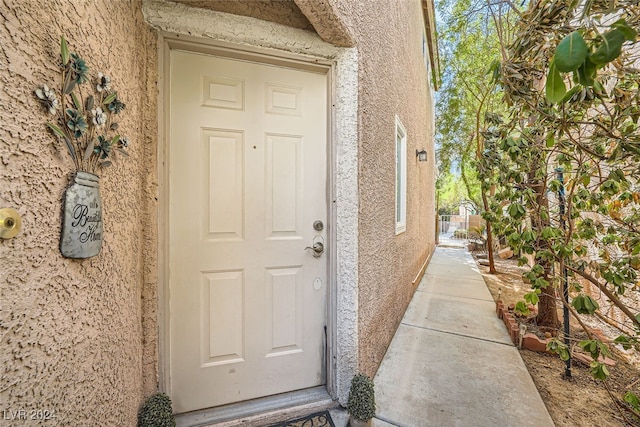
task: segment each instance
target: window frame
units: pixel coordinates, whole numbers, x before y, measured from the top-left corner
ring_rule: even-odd
[[[397,115],[395,116],[395,130],[394,134],[396,158],[395,165],[395,234],[398,235],[406,231],[407,203],[407,131]]]

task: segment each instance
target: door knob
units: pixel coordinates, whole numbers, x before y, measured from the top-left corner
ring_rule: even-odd
[[[319,258],[322,254],[324,251],[324,246],[322,242],[316,242],[310,247],[306,247],[305,250],[311,250],[313,251],[313,255],[315,258]]]

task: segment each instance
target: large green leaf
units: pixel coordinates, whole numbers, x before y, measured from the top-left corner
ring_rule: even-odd
[[[614,339],[614,343],[621,345],[625,350],[629,350],[633,346],[631,340],[627,337],[623,335],[620,335]]]
[[[487,74],[491,74],[492,76],[492,83],[495,83],[499,81],[500,75],[500,61],[496,59],[497,60],[493,60],[488,70]]]
[[[570,72],[579,68],[588,56],[588,48],[582,36],[579,32],[575,31],[565,37],[558,45],[554,56],[556,68],[561,72]]]
[[[526,209],[525,208],[522,204],[515,202],[514,202],[509,206],[508,211],[509,215],[516,219],[523,217],[526,213]],[[518,233],[511,233],[515,235],[517,234],[518,236],[518,241],[520,238]]]
[[[530,304],[535,305],[539,302],[539,296],[537,296],[541,293],[539,289],[537,289],[524,295],[525,301],[526,301]]]
[[[617,21],[610,27],[618,29],[624,34],[626,40],[631,41],[635,41],[637,34],[636,30],[635,30],[626,23],[624,19],[621,19]]]
[[[545,91],[546,97],[549,102],[553,103],[557,103],[561,101],[564,97],[567,91],[565,84],[562,79],[562,77],[555,65],[555,61],[552,61],[549,69],[549,73],[547,77]]]
[[[578,91],[582,89],[582,85],[575,85],[567,92],[561,101],[566,102],[570,100]],[[547,147],[549,148],[553,146],[554,142],[553,135],[551,136],[551,140],[550,142],[548,137],[547,139]]]
[[[528,307],[525,302],[526,301],[518,301],[515,306],[514,309],[518,314],[524,315],[528,315],[530,311]]]
[[[624,397],[624,401],[628,403],[636,410],[640,410],[640,400],[637,395],[629,391],[625,393]]]
[[[604,380],[602,381],[606,380],[609,375],[609,371],[608,370],[604,364],[596,361],[590,363],[590,371],[591,372],[593,377],[597,379]]]
[[[593,86],[595,78],[597,74],[596,66],[588,57],[578,69],[574,71],[574,81],[584,86]]]
[[[578,295],[573,299],[571,304],[576,310],[580,314],[592,314],[599,308],[599,304],[594,299],[587,295]]]
[[[620,54],[622,45],[625,40],[625,32],[620,29],[614,29],[604,34],[602,41],[598,48],[590,57],[592,62],[597,65],[604,65],[616,59]]]

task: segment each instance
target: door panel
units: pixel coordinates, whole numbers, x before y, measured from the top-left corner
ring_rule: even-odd
[[[266,154],[266,214],[267,238],[302,238],[302,211],[303,207],[302,180],[302,150],[303,144],[302,137],[286,135],[266,135]]]
[[[225,239],[243,239],[244,177],[244,152],[243,133],[236,131],[227,131],[208,129],[203,129],[203,139],[206,145],[203,150],[209,160],[208,168],[203,175],[202,186],[204,191],[203,198],[208,201],[208,215],[203,216],[207,221],[208,238],[220,240]]]
[[[170,392],[176,412],[185,412],[324,384],[324,334],[327,288],[327,255],[316,258],[306,248],[325,235],[313,229],[313,221],[327,219],[326,75],[275,66],[172,50],[170,83],[169,200],[169,222]]]

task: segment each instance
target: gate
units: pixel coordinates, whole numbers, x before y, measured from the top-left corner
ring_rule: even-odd
[[[445,239],[459,239],[466,240],[468,237],[469,216],[453,215],[441,215],[439,218],[439,236],[440,240]]]

